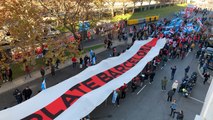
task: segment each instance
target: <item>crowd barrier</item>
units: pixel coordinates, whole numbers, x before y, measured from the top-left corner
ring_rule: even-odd
[[[129,25],[134,25],[146,22],[150,22],[157,21],[159,18],[159,16],[149,16],[145,18],[134,19],[128,20],[127,23]]]

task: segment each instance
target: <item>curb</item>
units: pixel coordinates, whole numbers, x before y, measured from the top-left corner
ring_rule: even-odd
[[[7,82],[2,85],[1,84],[0,90],[0,94],[2,94],[9,91],[19,87],[23,85],[27,84],[40,78],[41,78],[41,76],[39,70],[37,71],[35,71],[31,73],[32,78],[26,79],[25,81],[25,75],[19,77],[15,79],[11,82]],[[60,64],[60,68],[55,71],[57,71],[69,66],[73,64],[72,63],[70,60],[68,60],[63,63],[65,64]],[[106,48],[99,48],[95,50],[94,50],[96,54],[100,53],[106,50]],[[113,43],[113,47],[125,44],[124,42],[118,42],[120,41],[116,42],[115,43],[114,45]],[[46,74],[45,76],[49,75],[51,73],[50,70],[46,70]],[[87,55],[85,54],[89,54],[89,52],[85,52],[87,53],[82,54],[82,56]],[[129,43],[132,41],[128,40],[128,44]]]

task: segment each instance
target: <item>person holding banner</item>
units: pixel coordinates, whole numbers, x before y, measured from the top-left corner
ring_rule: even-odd
[[[119,93],[119,89],[113,91],[112,102],[113,104],[118,106],[119,107],[120,96]]]
[[[121,98],[125,98],[126,96],[127,88],[128,88],[126,83],[124,83],[124,85],[120,87],[121,94]]]

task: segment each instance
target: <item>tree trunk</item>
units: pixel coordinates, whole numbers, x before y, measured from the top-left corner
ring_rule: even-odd
[[[125,14],[125,3],[123,1],[123,12],[122,12],[124,16]]]
[[[136,3],[134,1],[133,5],[134,4],[133,6],[132,13],[136,12],[135,11],[135,5]]]
[[[156,3],[154,9],[156,9],[158,4],[159,4],[159,1],[156,1]]]
[[[149,5],[148,10],[150,10],[150,9],[151,5],[150,7],[151,1],[152,0],[149,0]]]
[[[113,18],[115,16],[114,11],[114,3],[112,3],[111,8],[111,14]]]
[[[140,8],[142,12],[143,6],[142,8],[143,2],[143,0],[139,1],[141,2]]]

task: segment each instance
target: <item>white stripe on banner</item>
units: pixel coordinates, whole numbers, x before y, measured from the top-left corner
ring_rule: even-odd
[[[92,77],[98,77],[94,76],[109,69],[121,64],[130,59],[134,61],[135,59],[131,59],[140,49],[144,45],[153,40],[150,39],[146,41],[138,41],[128,50],[124,53],[119,56],[120,57],[115,57],[104,60],[98,64],[90,67],[83,71],[77,75],[62,82],[58,84],[43,91],[29,100],[22,103],[11,108],[5,109],[7,110],[0,111],[0,120],[19,120],[21,119],[26,120],[34,118],[38,118],[35,120],[52,120],[50,119],[65,120],[70,119],[74,120],[78,120],[88,114],[99,105],[111,94],[113,90],[123,85],[123,83],[127,83],[135,76],[144,68],[146,64],[159,54],[160,49],[162,49],[167,40],[163,39],[158,40],[156,45],[147,53],[145,57],[144,57],[135,65],[123,73],[122,72],[107,83],[102,83],[101,87],[98,88],[91,91],[84,87],[86,84],[94,87],[95,84],[90,81],[90,83],[86,82]],[[87,93],[83,95],[71,103],[72,99],[74,93],[82,94],[81,92],[77,91],[70,93],[69,89],[75,90],[76,85],[80,85],[86,89]]]

